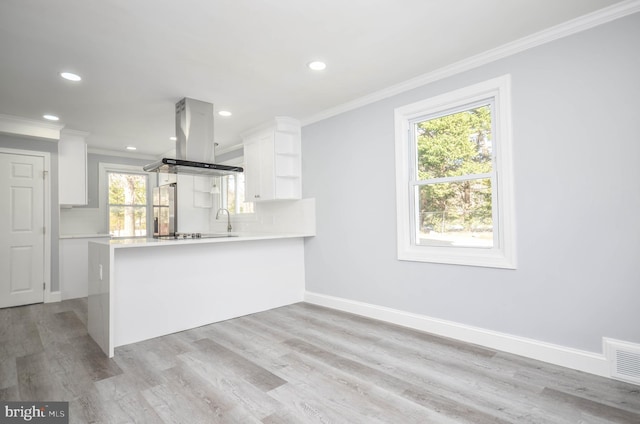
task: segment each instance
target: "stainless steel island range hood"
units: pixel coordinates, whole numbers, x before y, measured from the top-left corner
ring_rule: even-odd
[[[176,158],[164,158],[143,167],[145,172],[159,172],[177,174],[190,174],[210,176],[219,176],[243,172],[243,167],[215,164],[215,145],[213,137],[213,129],[214,113],[212,104],[188,98],[184,98],[176,104]]]

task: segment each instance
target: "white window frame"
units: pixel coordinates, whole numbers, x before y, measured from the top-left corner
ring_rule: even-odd
[[[512,153],[510,74],[496,78],[395,109],[395,136],[397,235],[397,255],[399,260],[516,269],[515,214]],[[493,127],[493,174],[492,183],[493,197],[492,208],[494,212],[494,247],[488,248],[416,245],[414,236],[416,221],[412,198],[415,194],[415,185],[414,158],[415,140],[412,136],[411,125],[419,118],[461,108],[488,99],[493,103],[492,117]]]
[[[104,233],[109,234],[109,204],[108,200],[109,192],[109,186],[108,173],[140,174],[147,177],[147,238],[152,236],[151,230],[153,227],[153,210],[151,202],[153,190],[157,183],[156,178],[150,178],[153,174],[142,171],[141,166],[108,163],[100,162],[98,166],[99,170],[99,181],[98,186],[99,196],[98,206],[104,227]],[[140,239],[145,237],[136,237]]]
[[[232,211],[233,215],[233,219],[238,222],[257,222],[256,209],[257,209],[256,202],[244,202],[247,203],[254,203],[254,212],[237,213],[236,211]],[[237,166],[244,167],[244,154],[243,156],[220,162],[222,164],[232,166]],[[221,205],[226,207],[225,196],[221,191],[219,195],[219,201]],[[236,179],[236,191],[237,189],[237,184],[238,184]],[[246,184],[245,189],[246,191]]]

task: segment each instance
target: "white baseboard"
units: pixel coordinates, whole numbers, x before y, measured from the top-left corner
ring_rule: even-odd
[[[306,291],[305,296],[306,302],[363,316],[442,336],[533,359],[605,377],[610,377],[609,364],[605,355],[571,348],[526,338],[493,331],[394,309]]]
[[[53,292],[45,291],[45,294],[44,303],[49,303],[58,302],[62,301],[62,295],[61,291],[57,291]]]

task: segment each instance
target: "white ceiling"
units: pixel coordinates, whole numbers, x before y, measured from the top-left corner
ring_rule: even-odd
[[[174,134],[174,104],[185,96],[213,103],[217,110],[232,110],[233,117],[215,119],[216,140],[223,147],[238,143],[240,133],[279,115],[303,119],[364,96],[618,2],[612,0],[182,0],[0,0],[0,114],[40,120],[45,113],[57,114],[67,128],[89,132],[88,147],[122,152],[127,145],[135,145],[141,154],[160,155],[175,146],[168,138]],[[78,84],[59,79],[58,73],[69,69],[85,78]],[[329,67],[320,73],[309,70],[305,64],[316,59],[324,60]]]

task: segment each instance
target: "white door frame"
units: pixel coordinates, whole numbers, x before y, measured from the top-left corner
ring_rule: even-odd
[[[60,291],[54,292],[51,291],[51,252],[52,248],[51,241],[51,183],[50,160],[50,153],[48,152],[25,150],[0,147],[0,153],[14,154],[21,155],[43,157],[45,174],[44,183],[44,224],[45,228],[44,251],[44,264],[43,277],[45,285],[44,298],[44,303],[57,302],[61,300],[61,295]]]

